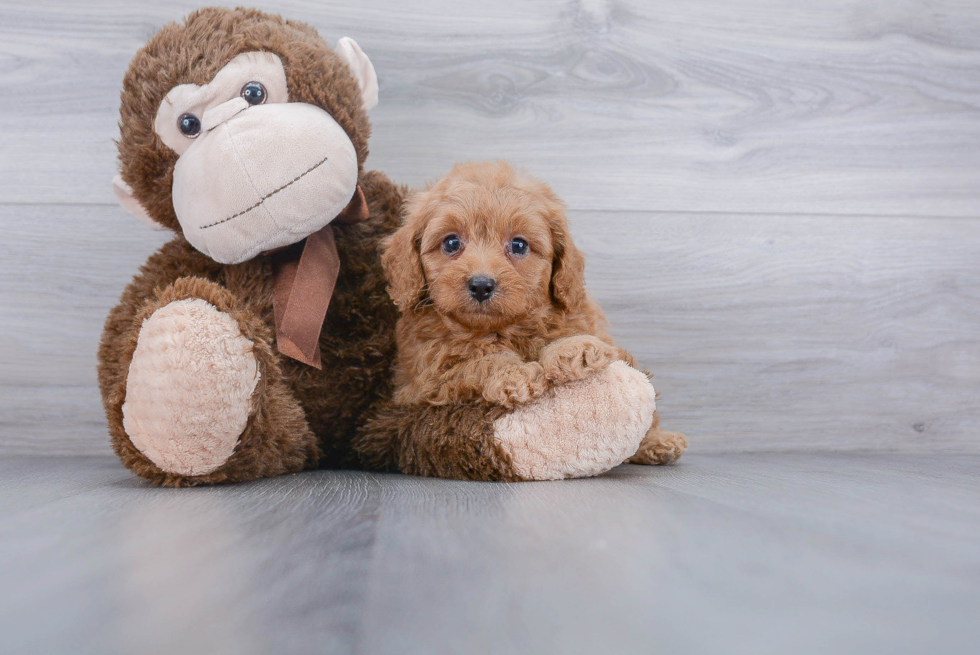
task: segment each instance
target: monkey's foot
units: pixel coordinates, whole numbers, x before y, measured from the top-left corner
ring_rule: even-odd
[[[591,377],[556,387],[537,401],[521,406],[495,422],[495,438],[510,458],[515,471],[521,478],[528,480],[549,480],[597,475],[621,463],[638,449],[642,440],[652,425],[655,408],[655,392],[647,377],[624,362],[616,361]]]
[[[252,396],[260,377],[252,342],[243,336],[236,321],[204,300],[194,298],[172,302],[155,311],[142,325],[128,374],[125,401],[122,407],[124,428],[134,446],[164,472],[188,476],[204,475],[217,469],[230,458],[249,419],[252,406]]]

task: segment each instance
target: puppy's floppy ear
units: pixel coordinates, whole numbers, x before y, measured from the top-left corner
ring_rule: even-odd
[[[411,311],[421,298],[424,291],[425,281],[419,250],[421,234],[424,225],[427,206],[428,194],[424,192],[415,192],[407,199],[403,213],[404,217],[402,227],[381,242],[381,262],[389,283],[388,292],[394,303],[403,311]]]
[[[551,298],[557,306],[567,309],[583,304],[586,298],[584,272],[586,259],[572,242],[564,209],[564,204],[547,185],[541,183],[541,187],[538,191],[544,202],[551,231],[553,251],[552,271],[550,289]]]
[[[583,304],[586,298],[584,276],[585,261],[584,257],[571,240],[566,227],[563,231],[553,230],[553,243],[554,255],[552,267],[551,288],[551,295],[554,302],[563,308],[568,309]]]

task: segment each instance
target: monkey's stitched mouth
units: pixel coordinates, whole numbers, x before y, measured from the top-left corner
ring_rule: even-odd
[[[233,215],[221,220],[200,227],[201,230],[216,226],[225,223],[243,215],[261,206],[266,200],[297,182],[327,161],[329,157],[324,158],[296,177],[283,185],[267,194],[261,198],[251,206]]]

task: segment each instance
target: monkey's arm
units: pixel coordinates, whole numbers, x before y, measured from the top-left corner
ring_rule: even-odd
[[[650,428],[655,408],[654,392],[645,375],[621,362],[615,362],[587,379],[557,387],[536,400],[510,410],[480,401],[438,406],[387,402],[380,405],[364,427],[352,444],[367,468],[427,476],[488,481],[545,480],[595,475],[614,467],[635,453]]]
[[[371,470],[396,471],[412,475],[470,480],[513,481],[524,479],[515,471],[511,456],[495,437],[495,420],[506,412],[503,408],[478,401],[463,404],[435,406],[424,404],[400,405],[389,401],[378,405],[371,419],[361,429],[352,445],[365,466]]]

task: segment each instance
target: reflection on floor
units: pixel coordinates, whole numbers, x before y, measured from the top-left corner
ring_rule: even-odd
[[[148,487],[109,458],[8,459],[0,461],[0,629],[7,652],[180,653],[358,652],[375,653],[543,652],[724,652],[728,653],[967,652],[980,634],[980,456],[745,454],[708,456],[690,452],[678,467],[623,466],[600,478],[564,482],[513,484],[473,483],[324,470],[224,488],[169,490]]]

